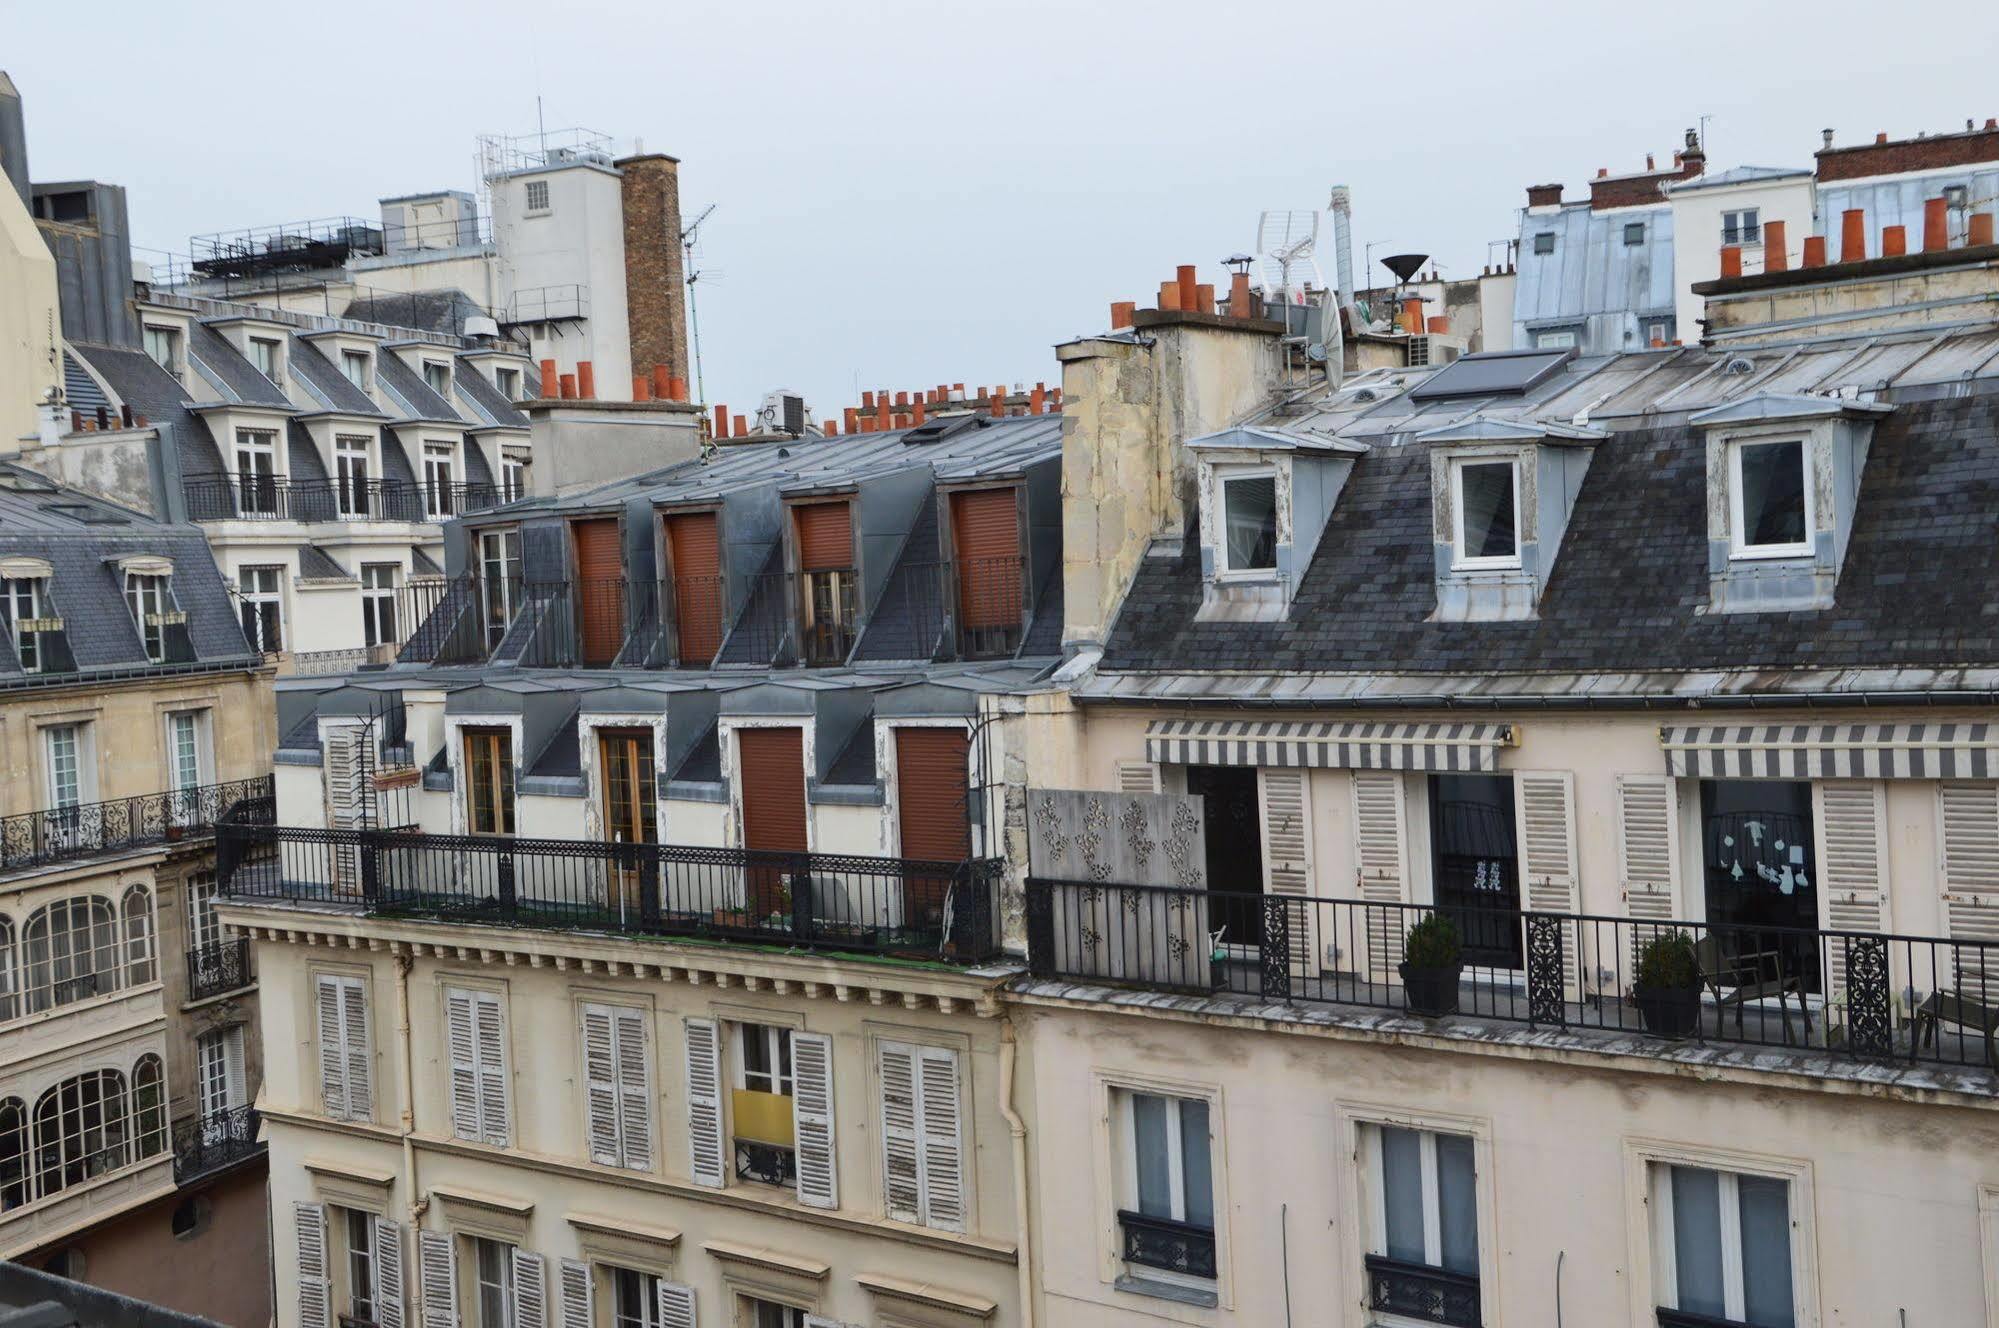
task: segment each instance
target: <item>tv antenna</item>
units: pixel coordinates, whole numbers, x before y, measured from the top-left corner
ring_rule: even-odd
[[[696,378],[695,391],[696,399],[705,402],[705,386],[703,382],[696,296],[696,286],[702,274],[694,265],[694,253],[698,230],[717,207],[712,203],[705,207],[693,221],[681,231],[680,240],[684,253],[685,282],[688,290],[691,341]]]
[[[1266,293],[1276,292],[1276,303],[1289,304],[1292,292],[1308,285],[1325,286],[1314,256],[1318,237],[1319,213],[1314,210],[1294,211],[1263,211],[1259,218],[1256,247],[1258,268]]]

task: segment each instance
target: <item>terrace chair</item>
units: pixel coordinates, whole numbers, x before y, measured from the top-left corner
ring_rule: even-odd
[[[1948,1023],[1973,1030],[1983,1035],[1987,1068],[1999,1071],[1999,1045],[1995,1045],[1995,1033],[1999,1033],[1999,993],[1988,992],[1982,982],[1973,990],[1941,990],[1931,993],[1915,1011],[1913,1049],[1936,1044],[1940,1023]]]
[[[1793,966],[1788,972],[1780,950],[1727,950],[1719,937],[1709,933],[1696,941],[1695,954],[1700,973],[1718,1008],[1734,1007],[1737,1035],[1742,1035],[1746,1004],[1773,996],[1778,999],[1785,1041],[1791,1042],[1791,1025],[1788,1010],[1788,995],[1796,994],[1807,1040],[1813,1031],[1802,976]]]

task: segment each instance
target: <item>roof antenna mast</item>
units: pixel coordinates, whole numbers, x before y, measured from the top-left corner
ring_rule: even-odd
[[[688,291],[691,342],[696,379],[695,395],[698,400],[706,402],[702,370],[696,285],[702,273],[694,267],[694,252],[698,230],[715,209],[716,205],[711,202],[682,232],[680,238],[684,253],[685,280]]]

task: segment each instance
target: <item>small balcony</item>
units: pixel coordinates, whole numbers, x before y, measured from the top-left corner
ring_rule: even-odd
[[[1480,1288],[1478,1276],[1371,1254],[1364,1257],[1370,1307],[1373,1311],[1448,1328],[1482,1328]]]
[[[173,1133],[174,1174],[177,1185],[182,1185],[226,1169],[263,1153],[266,1146],[257,1140],[259,1118],[253,1107],[243,1106],[220,1112],[205,1115],[176,1123]]]
[[[796,1149],[745,1138],[735,1138],[734,1143],[736,1179],[780,1187],[795,1188],[797,1182]]]
[[[253,778],[21,814],[0,819],[0,872],[30,869],[83,858],[205,837],[211,834],[220,815],[241,800],[273,796],[273,776]]]
[[[1196,1278],[1214,1279],[1217,1275],[1215,1232],[1210,1227],[1122,1210],[1118,1213],[1122,1259],[1126,1264]]]
[[[245,937],[191,949],[186,953],[190,1001],[197,1001],[239,990],[254,984],[249,942]]]
[[[182,482],[189,518],[198,522],[238,520],[310,523],[386,521],[391,522],[447,521],[461,514],[483,511],[506,501],[501,485],[475,482],[432,484],[390,479],[288,479],[248,476],[202,476]]]

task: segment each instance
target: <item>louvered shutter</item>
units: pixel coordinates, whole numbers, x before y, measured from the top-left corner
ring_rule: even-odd
[[[344,1120],[352,1118],[347,1083],[349,1062],[344,1034],[344,1008],[342,980],[329,974],[316,977],[316,995],[322,1099],[324,1114],[333,1119]]]
[[[481,1134],[486,1144],[504,1147],[510,1142],[510,1125],[507,1096],[508,1070],[503,1016],[499,1000],[492,993],[475,993],[474,1007],[479,1065],[479,1113]]]
[[[672,566],[674,604],[681,662],[694,666],[706,665],[720,647],[723,599],[720,578],[717,518],[714,512],[678,514],[667,518],[666,530]]]
[[[405,1317],[404,1246],[403,1228],[398,1222],[374,1216],[371,1221],[374,1262],[374,1302],[379,1328],[404,1328]]]
[[[1406,899],[1405,791],[1400,771],[1355,770],[1352,775],[1354,810],[1354,836],[1358,892],[1363,901],[1374,904],[1402,904]],[[1400,963],[1406,923],[1400,908],[1368,908],[1366,925],[1369,971],[1377,982]]]
[[[798,505],[793,509],[796,528],[800,571],[843,570],[854,566],[850,503],[842,501]]]
[[[1939,814],[1942,844],[1942,861],[1947,928],[1951,939],[1982,942],[1999,942],[1999,781],[1946,781],[1939,784]],[[1958,956],[1960,966],[1984,972],[1999,968],[1999,953],[1988,963],[1982,950],[1966,949]]]
[[[650,1060],[646,1037],[646,1017],[642,1011],[620,1008],[613,1011],[619,1103],[620,1141],[621,1162],[624,1167],[637,1170],[651,1170],[651,1106]]]
[[[418,1233],[419,1268],[422,1328],[456,1328],[457,1310],[457,1290],[455,1278],[455,1250],[452,1236],[445,1232],[424,1230]]]
[[[1121,761],[1116,763],[1117,788],[1120,792],[1136,794],[1160,793],[1159,767],[1148,761]]]
[[[921,1132],[922,1152],[923,1225],[962,1232],[966,1225],[963,1152],[957,1054],[948,1048],[922,1047],[917,1050],[919,1101],[918,1124]]]
[[[1663,921],[1676,919],[1677,848],[1677,789],[1671,777],[1629,774],[1616,776],[1619,862],[1625,912],[1633,919]]]
[[[661,1328],[697,1328],[694,1290],[689,1286],[662,1280],[657,1283],[657,1301]]]
[[[324,1205],[299,1202],[294,1204],[297,1252],[297,1276],[300,1305],[300,1328],[329,1328],[332,1310],[328,1258],[326,1216]]]
[[[563,1258],[560,1267],[561,1328],[594,1328],[594,1286],[590,1265],[580,1260]]]
[[[592,1161],[607,1166],[620,1166],[621,1152],[618,1124],[618,1069],[612,1013],[606,1006],[586,1005],[582,1009],[583,1047],[586,1095],[586,1125],[589,1154]]]
[[[457,1138],[476,1141],[480,1138],[479,1077],[472,993],[456,989],[447,989],[446,1000],[450,1098],[454,1134]]]
[[[1818,896],[1820,903],[1820,927],[1835,932],[1885,933],[1888,929],[1886,883],[1887,834],[1884,785],[1876,781],[1821,781],[1814,783],[1815,817],[1818,829]],[[1848,944],[1836,937],[1826,940],[1830,997],[1836,1000],[1845,993]]]
[[[828,1209],[838,1207],[838,1194],[832,1068],[832,1045],[829,1036],[794,1031],[791,1038],[794,1079],[793,1102],[797,1191],[801,1204]]]
[[[224,1066],[226,1099],[231,1110],[249,1105],[245,1059],[244,1028],[239,1025],[227,1031],[223,1038]]]
[[[890,1219],[917,1224],[923,1220],[921,1177],[921,1143],[918,1126],[916,1050],[907,1044],[884,1041],[878,1044],[878,1070],[880,1082],[885,1204]]]
[[[513,1328],[548,1328],[545,1283],[545,1263],[542,1255],[513,1247],[511,1254],[514,1288],[514,1311]]]
[[[334,830],[364,829],[368,801],[363,745],[367,730],[359,724],[343,723],[328,725],[324,732],[322,767],[327,823]],[[358,893],[361,887],[358,852],[354,844],[333,845],[332,864],[336,893]]]
[[[1514,777],[1523,906],[1532,912],[1578,913],[1578,880],[1574,813],[1573,773],[1566,771],[1519,771]]]
[[[696,1183],[718,1188],[724,1184],[724,1160],[719,1031],[717,1023],[712,1019],[688,1018],[684,1024],[684,1037],[691,1179]]]
[[[1264,856],[1264,889],[1269,895],[1303,898],[1311,892],[1312,875],[1312,840],[1308,772],[1302,769],[1264,768],[1258,770]],[[1317,976],[1317,912],[1308,902],[1286,904],[1289,939],[1288,966],[1294,978]]]
[[[359,1121],[373,1120],[372,1082],[366,984],[363,980],[349,977],[340,980],[341,1039],[344,1053],[348,1119]]]

